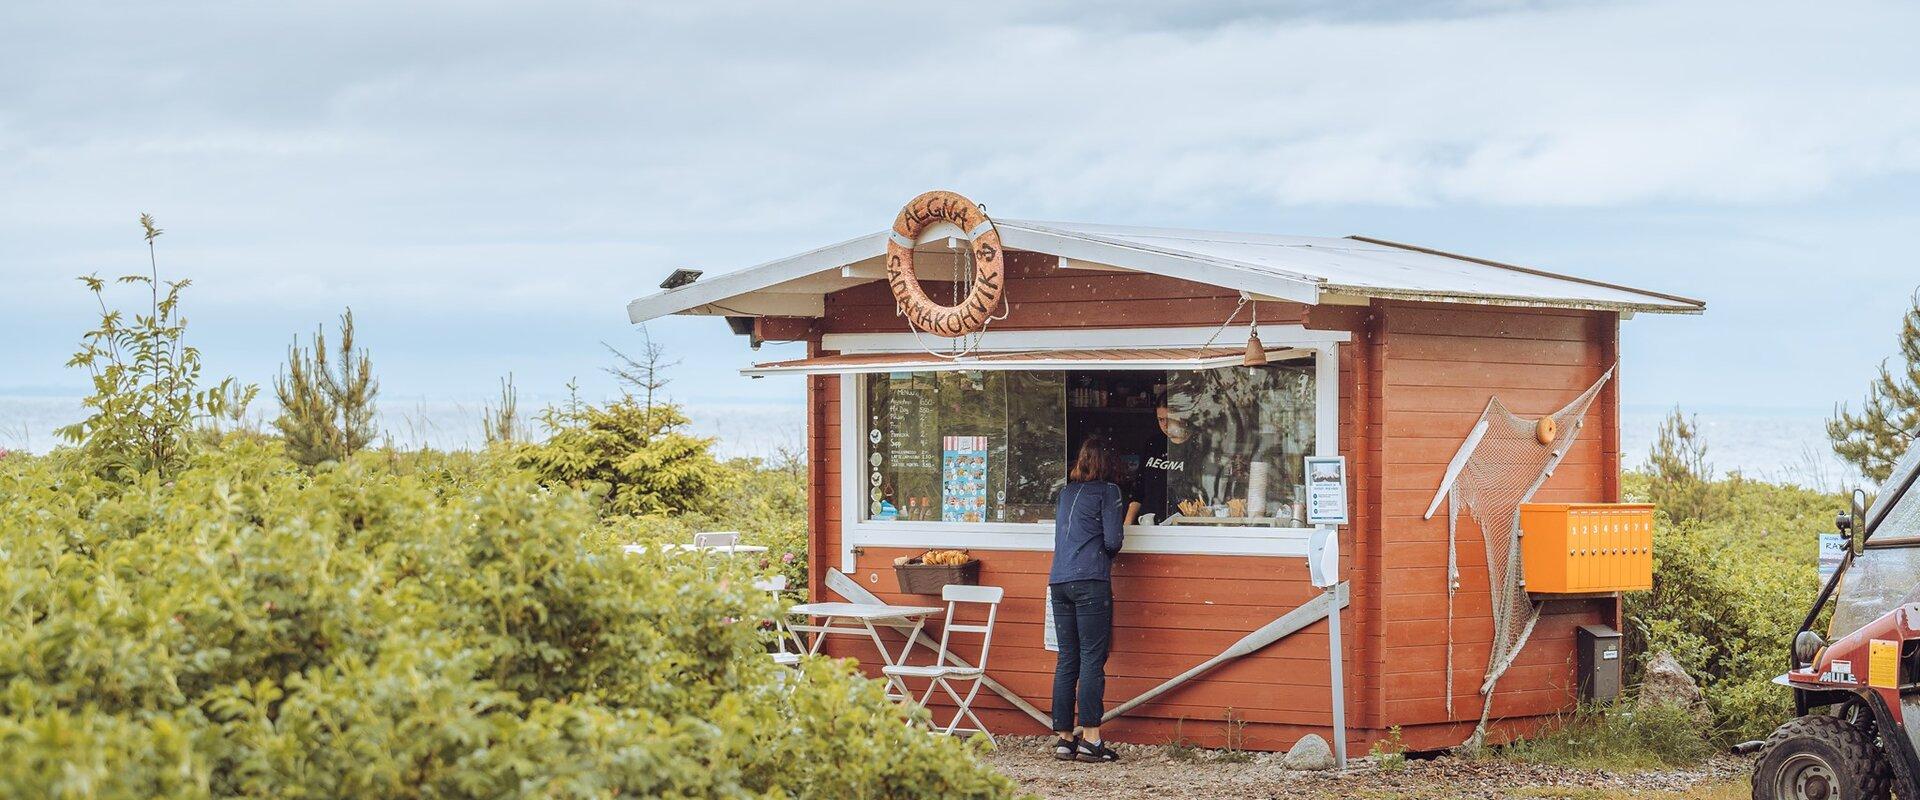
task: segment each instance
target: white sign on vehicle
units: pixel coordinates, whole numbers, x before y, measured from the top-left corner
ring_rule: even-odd
[[[1847,544],[1844,536],[1838,533],[1822,533],[1819,537],[1818,570],[1819,579],[1823,585],[1837,572],[1847,552]]]

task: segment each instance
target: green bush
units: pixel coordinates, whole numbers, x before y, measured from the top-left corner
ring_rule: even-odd
[[[714,512],[730,477],[709,452],[713,440],[690,435],[682,430],[690,421],[677,406],[649,403],[629,395],[601,406],[576,401],[544,410],[540,416],[550,435],[546,442],[511,447],[518,463],[540,476],[545,483],[589,490],[603,498],[605,512],[616,515],[703,513]]]
[[[1654,589],[1626,595],[1628,651],[1642,659],[1661,650],[1672,651],[1701,686],[1715,714],[1716,732],[1721,740],[1760,739],[1791,715],[1791,693],[1769,682],[1785,670],[1789,643],[1819,588],[1816,569],[1817,534],[1831,529],[1834,512],[1846,506],[1845,498],[1806,489],[1745,480],[1737,475],[1705,485],[1720,500],[1711,505],[1712,513],[1675,524],[1663,511],[1656,522]],[[1629,472],[1624,485],[1628,499],[1647,499],[1655,487],[1647,475]]]
[[[199,454],[169,481],[148,474],[126,485],[106,481],[70,452],[0,459],[0,794],[17,797],[998,797],[1013,794],[1011,783],[977,763],[965,743],[908,728],[877,685],[842,663],[819,660],[795,672],[772,665],[755,621],[773,613],[769,600],[748,585],[755,566],[670,555],[625,556],[593,496],[544,488],[497,454],[420,455],[367,452],[306,474],[270,438],[237,436]]]
[[[806,518],[807,505],[805,463],[794,457],[781,457],[772,463],[756,458],[731,459],[722,465],[729,474],[711,512],[672,515],[660,514],[609,517],[605,524],[609,536],[619,543],[656,544],[688,544],[695,532],[740,531],[743,543],[767,546],[768,552],[751,563],[760,572],[785,574],[796,591],[807,585],[808,573]]]

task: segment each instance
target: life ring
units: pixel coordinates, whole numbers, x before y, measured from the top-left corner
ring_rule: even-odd
[[[887,277],[898,307],[914,327],[932,334],[951,338],[983,330],[1003,300],[1004,270],[1001,240],[992,222],[976,204],[955,192],[936,190],[919,195],[902,208],[893,225],[887,247]],[[928,297],[915,275],[913,248],[919,235],[935,222],[950,222],[967,233],[975,266],[971,290],[958,306],[942,306]]]

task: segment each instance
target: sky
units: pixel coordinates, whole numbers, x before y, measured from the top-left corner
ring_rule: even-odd
[[[87,378],[63,365],[96,310],[75,277],[145,271],[139,213],[158,218],[161,274],[193,279],[184,304],[208,373],[269,385],[293,339],[351,307],[387,397],[482,401],[511,372],[525,402],[614,392],[603,342],[633,352],[649,336],[678,361],[669,392],[696,410],[798,403],[797,381],[742,379],[738,367],[789,354],[773,346],[753,354],[715,318],[672,318],[632,327],[623,309],[679,266],[721,273],[884,228],[904,201],[931,187],[957,189],[1007,217],[1390,239],[1705,299],[1703,317],[1640,315],[1624,324],[1622,392],[1629,406],[1823,411],[1862,394],[1920,280],[1909,242],[1920,227],[1920,4],[1901,2],[1186,2],[770,3],[499,2],[9,3],[0,8],[0,395],[83,395]]]

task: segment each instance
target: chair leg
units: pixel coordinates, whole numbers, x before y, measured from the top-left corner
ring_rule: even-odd
[[[969,720],[976,726],[972,729],[986,735],[991,742],[997,742],[984,724],[971,709],[971,704],[976,697],[983,683],[984,676],[977,676],[970,679],[973,683],[963,698],[945,678],[939,679],[939,684],[956,704],[956,710],[953,717],[942,732],[951,735],[960,730],[959,725],[963,719]]]
[[[929,730],[937,729],[937,724],[933,721],[931,709],[929,703],[935,690],[940,684],[940,678],[932,678],[924,691],[917,699],[909,695],[906,699],[928,712],[927,726]],[[905,679],[901,678],[902,684],[905,685]],[[910,716],[909,725],[913,724]]]

